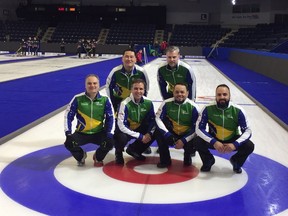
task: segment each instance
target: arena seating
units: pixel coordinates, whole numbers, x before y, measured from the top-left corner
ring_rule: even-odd
[[[222,29],[220,25],[191,25],[185,24],[181,25],[179,24],[174,26],[174,30],[173,30],[171,38],[169,42],[171,44],[179,46],[194,46],[209,47],[228,33],[231,30],[228,28],[223,28]]]
[[[3,24],[5,27],[5,35],[9,35],[9,40],[12,41],[21,41],[22,38],[26,38],[33,37],[37,36],[39,30],[40,22],[34,21],[35,22],[29,21],[6,21],[5,24]]]
[[[168,41],[170,45],[184,46],[193,47],[191,46],[209,47],[213,46],[216,42],[223,41],[218,45],[221,47],[228,47],[248,49],[263,50],[269,51],[277,49],[280,53],[286,50],[278,48],[282,44],[287,44],[288,38],[288,24],[275,24],[259,24],[255,26],[240,28],[232,34],[228,34],[232,30],[229,28],[224,28],[219,25],[209,25],[175,24],[177,25],[168,24],[157,30],[163,30],[163,40]],[[156,29],[156,24],[113,23],[107,31],[108,33],[105,44],[129,44],[131,43],[145,45],[154,45]],[[59,22],[56,27],[48,43],[59,43],[63,37],[66,43],[76,43],[80,39],[98,39],[102,28],[101,23],[85,22]],[[23,38],[25,39],[36,36],[41,39],[48,28],[48,23],[35,21],[6,21],[4,22],[0,20],[0,41],[20,42]]]
[[[48,42],[56,42],[56,43],[60,42],[63,37],[66,43],[77,43],[78,40],[83,38],[84,39],[97,39],[101,30],[101,24],[99,23],[90,23],[84,22],[86,23],[74,22],[60,22],[56,27],[56,29],[53,34],[50,41]]]
[[[168,41],[169,39],[169,33],[172,33],[173,29],[173,25],[171,24],[166,24],[165,28],[164,29],[164,34],[163,39],[164,41]]]
[[[221,44],[219,45],[222,47],[229,47],[249,49],[264,50],[270,50],[284,42],[288,39],[288,25],[270,24],[259,24],[249,28],[241,28]]]
[[[117,24],[112,24],[106,40],[106,44],[129,44],[132,42],[135,44],[152,44],[154,43],[154,39],[156,27],[156,25],[152,24],[140,24],[142,25],[136,24],[121,23]]]
[[[0,20],[0,41],[5,41],[5,30],[3,22]]]

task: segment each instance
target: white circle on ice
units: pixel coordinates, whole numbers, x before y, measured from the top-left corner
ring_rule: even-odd
[[[139,165],[134,167],[134,171],[138,172],[139,173],[150,175],[154,175],[161,174],[167,172],[168,169],[167,168],[161,169],[155,169],[155,164],[142,164],[144,165]]]

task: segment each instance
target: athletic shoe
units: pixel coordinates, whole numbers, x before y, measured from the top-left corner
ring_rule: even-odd
[[[119,165],[123,165],[124,164],[124,160],[122,152],[115,152],[115,163]]]
[[[128,154],[137,160],[138,160],[142,161],[146,159],[146,157],[141,154],[139,154],[133,151],[128,147],[126,150],[127,155]]]
[[[238,165],[236,161],[235,161],[231,158],[230,157],[230,162],[233,167],[233,171],[238,174],[241,174],[242,172],[242,168]]]
[[[162,163],[160,161],[157,165],[158,168],[166,168],[170,166],[171,166],[171,161],[167,163]]]
[[[209,161],[202,165],[201,169],[199,169],[203,172],[208,172],[212,169],[211,168],[215,162],[215,158],[213,156],[213,158],[209,160]]]
[[[191,166],[192,164],[191,154],[188,154],[188,155],[184,153],[184,158],[183,165],[186,166]]]
[[[147,154],[151,154],[152,152],[150,147],[149,147],[142,153]]]
[[[103,167],[104,165],[103,161],[96,161],[95,159],[94,163],[94,167]]]
[[[80,167],[85,165],[85,159],[87,158],[87,154],[84,150],[83,157],[80,161],[77,161],[77,166],[79,166]]]
[[[103,167],[104,163],[103,165],[103,161],[97,161],[95,153],[94,153],[93,157],[94,163],[94,167]]]

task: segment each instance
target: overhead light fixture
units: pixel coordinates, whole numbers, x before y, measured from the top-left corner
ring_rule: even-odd
[[[231,0],[232,5],[236,5],[236,0]]]

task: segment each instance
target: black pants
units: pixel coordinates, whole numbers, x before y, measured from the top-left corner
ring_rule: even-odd
[[[240,167],[242,167],[248,157],[254,150],[254,144],[252,141],[248,140],[248,141],[244,143],[236,150],[234,150],[238,152],[232,156],[231,159],[237,163]],[[209,150],[210,149],[215,149],[212,144],[211,144],[207,142],[201,138],[200,137],[196,137],[194,140],[194,145],[196,149],[199,153],[201,159],[204,165],[206,163],[214,157]],[[224,142],[226,143],[231,143],[235,141],[235,140],[240,137],[238,136],[231,140]]]
[[[112,103],[114,110],[115,113],[118,113],[118,110],[120,106],[120,104],[122,100],[121,98],[114,98],[112,101]]]
[[[96,157],[97,161],[102,161],[108,153],[113,147],[114,146],[111,146],[103,145],[103,142],[106,137],[106,133],[103,131],[98,133],[92,134],[85,134],[77,132],[71,135],[73,139],[75,142],[74,143],[65,141],[64,146],[65,144],[66,149],[70,151],[72,155],[77,161],[81,161],[84,155],[84,151],[83,150],[80,146],[90,143],[94,144],[99,145],[99,149],[98,147],[95,153],[96,153]]]
[[[128,135],[122,132],[117,126],[115,132],[114,137],[115,143],[115,147],[116,153],[119,152],[119,153],[123,151],[124,149],[124,148],[131,139],[135,139],[135,138]],[[155,141],[154,137],[153,135],[151,141],[147,143],[143,143],[142,141],[136,139],[135,141],[129,145],[129,148],[133,151],[139,154],[141,154]],[[134,131],[136,131],[142,134],[146,134],[148,132],[147,129],[146,124],[143,124]]]
[[[79,58],[81,58],[82,48],[77,48],[78,59]]]
[[[155,134],[156,140],[157,140],[160,158],[160,163],[165,164],[170,164],[171,162],[171,158],[169,149],[169,145],[165,142],[165,139],[163,135],[156,129]],[[186,143],[183,148],[184,150],[184,157],[191,157],[192,152],[194,152],[193,139],[192,140]],[[176,139],[179,139],[183,136],[179,136],[175,134],[173,134]]]

